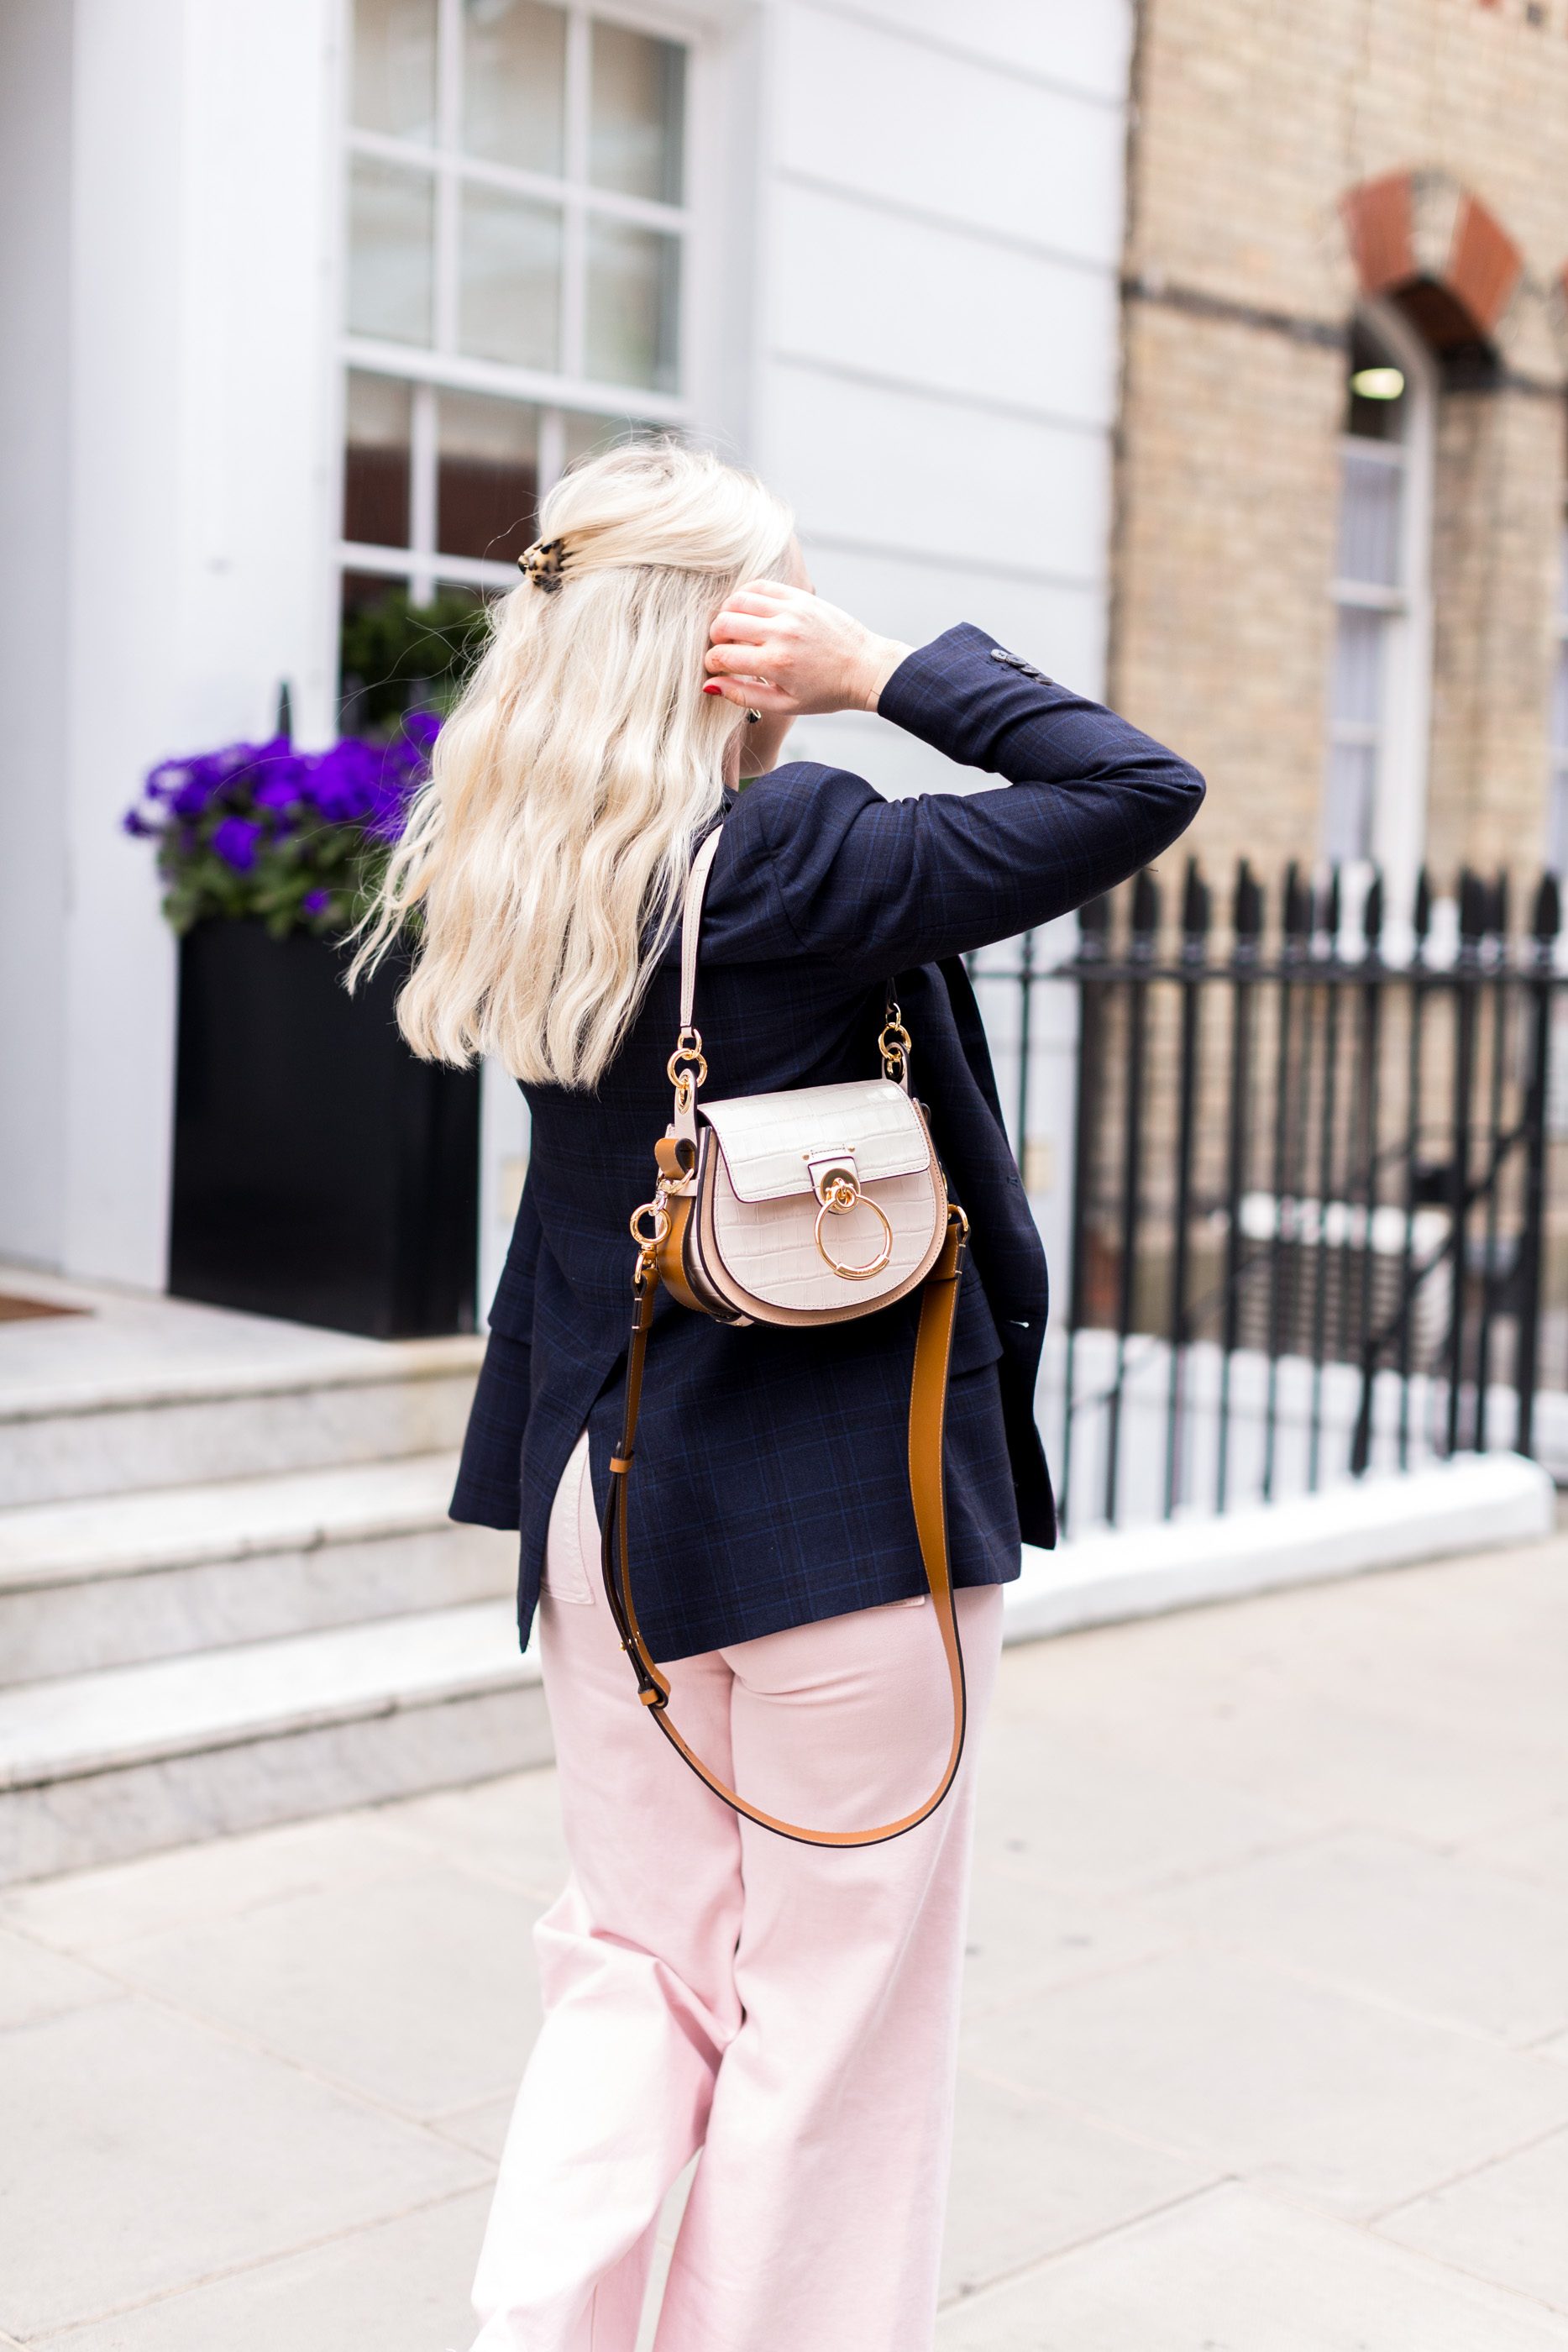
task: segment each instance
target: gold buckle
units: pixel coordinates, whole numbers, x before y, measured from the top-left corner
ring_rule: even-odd
[[[802,1153],[813,1192],[820,1202],[827,1201],[830,1189],[835,1185],[849,1185],[852,1192],[851,1206],[859,1192],[859,1175],[855,1154],[848,1146]]]

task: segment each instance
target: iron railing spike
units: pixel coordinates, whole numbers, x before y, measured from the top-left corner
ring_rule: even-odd
[[[1304,880],[1298,862],[1291,860],[1286,870],[1284,895],[1284,927],[1287,942],[1298,949],[1310,936],[1312,926],[1312,896],[1310,887]]]
[[[1561,882],[1554,871],[1542,871],[1536,891],[1532,911],[1531,932],[1539,947],[1547,948],[1554,943],[1562,927]]]
[[[1184,878],[1182,924],[1184,933],[1189,940],[1201,939],[1207,931],[1208,923],[1207,893],[1197,857],[1188,857]]]
[[[1078,911],[1079,955],[1087,960],[1103,960],[1108,952],[1112,902],[1106,894],[1083,903]]]
[[[1332,945],[1337,939],[1340,931],[1342,916],[1342,879],[1340,865],[1336,862],[1330,866],[1326,891],[1322,927]]]
[[[1458,880],[1458,905],[1460,939],[1465,947],[1472,949],[1485,932],[1487,910],[1485,888],[1477,874],[1468,866],[1461,869]]]
[[[1145,941],[1152,940],[1159,927],[1160,914],[1160,894],[1158,885],[1151,869],[1146,867],[1139,870],[1134,880],[1131,914],[1132,927],[1135,939]]]
[[[1430,879],[1427,869],[1424,864],[1417,872],[1412,910],[1412,927],[1418,954],[1423,950],[1430,933],[1432,898]]]

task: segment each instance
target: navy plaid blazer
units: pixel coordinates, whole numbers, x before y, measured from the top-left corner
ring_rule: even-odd
[[[1104,709],[1068,691],[967,624],[909,656],[883,689],[880,712],[957,761],[1000,775],[1008,788],[887,802],[854,774],[811,763],[789,763],[730,796],[704,911],[696,1006],[713,1098],[874,1076],[885,987],[893,976],[913,1040],[912,1076],[972,1238],[957,1309],[945,1459],[952,1571],[959,1586],[1016,1578],[1021,1540],[1054,1542],[1055,1511],[1032,1407],[1049,1296],[1043,1250],[1008,1141],[964,953],[1059,917],[1122,881],[1170,845],[1195,815],[1205,788],[1197,771]],[[907,1485],[906,1423],[917,1296],[843,1326],[727,1329],[660,1297],[650,1342],[630,1510],[631,1560],[639,1616],[654,1655],[672,1660],[803,1622],[917,1594],[926,1589]],[[551,1500],[570,1449],[586,1423],[595,1497],[602,1510],[621,1408],[633,1255],[626,1220],[653,1188],[653,1149],[671,1116],[666,1063],[678,1022],[678,937],[670,940],[628,1038],[595,1094],[530,1085],[531,1160],[464,1448],[452,1517],[520,1531],[519,1629],[526,1643],[537,1603]]]

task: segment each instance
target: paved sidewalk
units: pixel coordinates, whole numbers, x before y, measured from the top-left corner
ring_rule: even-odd
[[[941,2352],[1568,2352],[1568,1538],[1529,1549],[1290,1592],[1009,1651],[987,1754]],[[0,1897],[0,2342],[73,2352],[437,2352],[469,2342],[466,2294],[496,2155],[535,2021],[528,1929],[564,1871],[549,1772],[185,1850]]]

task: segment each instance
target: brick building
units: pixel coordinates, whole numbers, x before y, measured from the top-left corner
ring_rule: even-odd
[[[1211,870],[1246,851],[1267,869],[1287,859],[1375,858],[1399,903],[1423,857],[1444,881],[1461,861],[1521,869],[1568,858],[1568,680],[1563,648],[1564,266],[1568,261],[1568,5],[1554,0],[1144,0],[1134,61],[1124,279],[1124,369],[1112,625],[1111,694],[1129,714],[1197,759],[1215,783],[1194,841]]]

